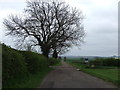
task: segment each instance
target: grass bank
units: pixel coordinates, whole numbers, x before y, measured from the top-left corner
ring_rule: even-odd
[[[91,69],[93,68],[88,68],[88,65],[78,63],[72,62],[69,61],[68,63],[75,67],[80,69],[82,71],[94,76],[102,79],[106,81],[111,82],[116,85],[119,86],[120,86],[120,80],[118,78],[118,74],[119,76],[118,72],[119,72],[118,68],[113,67],[115,68],[111,67],[97,68],[95,68]]]
[[[54,69],[48,68],[44,70],[35,74],[28,75],[30,76],[25,78],[24,78],[19,81],[17,81],[18,79],[17,80],[13,80],[13,82],[16,82],[16,84],[12,85],[9,85],[11,86],[7,88],[37,88],[40,84],[45,76],[52,70]],[[18,82],[19,83],[17,83],[17,82]]]

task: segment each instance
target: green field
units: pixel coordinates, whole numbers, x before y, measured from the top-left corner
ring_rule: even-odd
[[[118,77],[119,73],[118,75],[119,69],[115,67],[107,67],[99,68],[95,68],[91,69],[93,68],[88,68],[88,65],[78,63],[74,62],[72,62],[68,61],[68,63],[75,67],[80,69],[80,70],[89,74],[95,76],[104,80],[107,81],[114,83],[116,85],[120,85],[120,79],[119,81]]]

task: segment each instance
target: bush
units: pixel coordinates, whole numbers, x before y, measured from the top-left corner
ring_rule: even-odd
[[[40,54],[32,52],[24,51],[19,51],[15,49],[13,49],[3,44],[2,45],[2,66],[3,64],[2,71],[2,84],[3,88],[10,87],[11,87],[15,85],[20,83],[24,83],[24,82],[27,78],[29,81],[29,76],[30,78],[31,74],[35,74],[34,75],[40,72],[45,72],[42,70],[46,70],[48,69],[48,65],[53,64],[51,65],[59,63],[59,60],[57,60],[53,58],[51,58],[49,59]]]
[[[96,67],[103,66],[114,66],[118,67],[120,63],[120,60],[119,59],[109,58],[97,58],[97,59],[90,61],[90,65],[92,65],[92,64],[96,66]]]
[[[9,87],[10,85],[10,87],[16,84],[16,83],[20,83],[24,81],[24,78],[28,78],[29,79],[30,74],[34,74],[42,71],[43,70],[47,69],[48,67],[48,65],[49,63],[47,58],[40,54],[35,53],[33,52],[23,51],[19,51],[15,49],[13,49],[3,44],[2,47],[2,66],[3,64],[2,71],[3,71],[2,74],[2,81],[3,85],[2,83],[3,88],[5,87]]]
[[[46,59],[43,55],[32,52],[24,51],[20,51],[25,58],[25,61],[27,64],[28,71],[33,74],[42,70],[48,67],[48,62],[47,57]]]
[[[49,61],[49,65],[54,65],[60,62],[60,60],[58,59],[53,58],[49,58],[48,61]]]
[[[27,76],[28,72],[27,71],[26,63],[24,61],[24,57],[22,57],[22,55],[16,51],[12,49],[5,45],[2,45],[2,81],[3,87],[7,84],[8,84],[9,81],[13,79],[20,79],[26,76]]]

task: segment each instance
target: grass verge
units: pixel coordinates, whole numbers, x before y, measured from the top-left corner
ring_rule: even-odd
[[[60,66],[61,65],[61,61],[59,61],[59,62],[51,66]]]
[[[35,74],[29,76],[29,77],[22,80],[19,82],[18,80],[19,83],[18,83],[14,85],[10,85],[12,86],[7,88],[37,88],[40,84],[45,76],[52,70],[54,69],[48,68],[44,69],[46,70],[42,70],[42,71]],[[16,81],[16,82],[17,82],[17,81]]]
[[[120,80],[118,78],[118,74],[119,70],[114,68],[113,69],[109,68],[111,69],[107,68],[109,69],[103,68],[98,68],[100,69],[94,68],[95,69],[87,68],[85,67],[88,66],[83,64],[77,63],[67,62],[70,64],[75,67],[80,69],[82,71],[94,76],[102,79],[106,81],[111,82],[116,85],[119,86],[120,86]]]

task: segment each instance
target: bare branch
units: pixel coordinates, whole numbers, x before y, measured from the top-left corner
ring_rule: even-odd
[[[40,46],[43,53],[46,57],[49,54],[51,49],[55,49],[59,52],[65,51],[63,52],[65,52],[73,45],[75,45],[80,46],[83,41],[85,34],[84,29],[82,25],[83,17],[82,12],[77,10],[76,8],[72,8],[64,2],[56,1],[49,1],[49,2],[42,0],[38,0],[34,1],[28,1],[27,4],[25,11],[26,16],[23,18],[16,16],[12,15],[8,18],[10,19],[5,19],[4,22],[3,22],[6,27],[8,32],[7,35],[10,35],[15,36],[19,38],[22,38],[24,43],[26,40],[26,38],[31,38],[31,36],[33,40],[29,41],[32,42],[32,46],[33,45],[39,45]],[[35,42],[34,41],[35,40]]]

